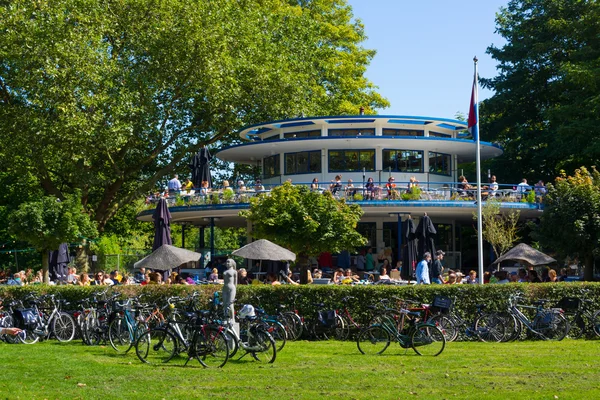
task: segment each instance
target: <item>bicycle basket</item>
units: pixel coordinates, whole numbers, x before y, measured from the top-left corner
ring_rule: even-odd
[[[336,323],[337,312],[334,310],[324,310],[318,312],[318,321],[321,326],[329,328],[334,327]]]
[[[450,311],[452,309],[453,303],[452,299],[448,297],[439,295],[435,295],[431,308],[432,312],[439,312],[446,313]]]
[[[578,310],[581,304],[581,300],[579,298],[573,297],[563,297],[555,306],[564,310]]]
[[[21,329],[34,329],[37,324],[36,317],[36,313],[34,309],[27,308],[29,309],[15,309],[13,315],[15,326]]]

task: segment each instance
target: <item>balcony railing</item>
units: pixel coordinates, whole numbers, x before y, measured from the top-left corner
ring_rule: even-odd
[[[418,201],[475,201],[477,194],[477,189],[472,187],[468,189],[462,189],[459,182],[439,182],[427,184],[427,189],[414,185],[412,189],[408,189],[409,182],[394,182],[387,186],[388,182],[377,182],[371,187],[345,185],[333,183],[326,184],[319,183],[316,187],[310,183],[294,183],[294,185],[307,186],[310,190],[318,192],[331,192],[335,198],[343,199],[349,202]],[[279,185],[262,185],[235,189],[230,188],[207,190],[198,189],[184,190],[150,196],[146,199],[147,207],[152,209],[160,197],[165,198],[170,206],[187,206],[233,204],[247,204],[252,197],[263,195],[268,196],[273,188]],[[526,187],[513,184],[498,185],[498,190],[490,190],[488,185],[482,185],[482,197],[484,201],[492,199],[502,202],[512,202],[541,203],[546,192],[545,187]]]

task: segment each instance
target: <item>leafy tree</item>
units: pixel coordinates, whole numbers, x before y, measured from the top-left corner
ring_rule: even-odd
[[[506,214],[500,213],[500,203],[494,200],[486,201],[482,208],[482,222],[483,228],[482,237],[492,246],[496,258],[498,258],[511,248],[515,242],[520,239],[518,232],[519,232],[518,224],[520,211],[512,211]],[[474,212],[473,218],[475,221],[478,217]]]
[[[95,225],[82,210],[80,193],[76,192],[74,194],[65,196],[62,201],[53,196],[45,196],[36,201],[22,203],[19,208],[9,215],[9,229],[18,238],[29,243],[42,253],[42,264],[45,282],[48,282],[48,251],[57,249],[61,243],[77,241],[84,237],[94,237],[97,233]]]
[[[574,176],[568,176],[563,172],[555,181],[554,185],[548,184],[548,192],[544,198],[545,207],[540,223],[533,232],[533,236],[541,243],[544,248],[552,249],[563,255],[580,258],[584,264],[584,280],[593,280],[594,257],[600,256],[600,174],[594,166],[590,172],[584,166],[574,172]]]
[[[215,0],[209,1],[155,0],[58,0],[50,2],[15,0],[0,3],[0,138],[0,170],[11,165],[17,177],[29,173],[36,179],[32,186],[42,188],[44,194],[64,198],[75,190],[80,190],[82,204],[103,231],[112,217],[122,208],[151,190],[173,172],[189,172],[186,166],[189,158],[203,145],[223,146],[240,140],[235,132],[242,126],[266,120],[308,115],[327,115],[356,112],[361,105],[371,112],[388,104],[363,75],[375,52],[360,47],[365,38],[362,24],[352,20],[351,7],[343,1],[317,0],[299,2],[282,0]]]
[[[316,256],[325,251],[335,253],[345,250],[351,250],[366,243],[366,239],[355,229],[364,211],[356,204],[348,205],[342,200],[337,200],[327,191],[322,194],[310,191],[306,186],[295,186],[286,181],[282,186],[274,188],[268,196],[259,196],[250,200],[250,208],[239,213],[252,222],[252,236],[256,238],[264,238],[291,250],[303,259],[309,256]],[[302,281],[306,279],[307,266],[302,264],[303,270],[301,277]]]
[[[563,0],[512,0],[496,15],[496,31],[508,42],[500,47],[490,46],[487,51],[498,63],[499,76],[489,79],[482,79],[482,84],[496,93],[481,105],[482,137],[502,144],[504,155],[492,161],[492,170],[503,171],[502,180],[517,182],[523,177],[551,180],[562,170],[572,171],[580,165],[596,165],[600,159],[600,127],[597,122],[600,115],[600,98],[597,91],[600,86],[600,76],[598,72],[600,55],[600,1]]]

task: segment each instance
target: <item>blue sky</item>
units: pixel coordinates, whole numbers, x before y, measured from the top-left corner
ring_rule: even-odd
[[[487,47],[492,44],[499,46],[506,42],[495,32],[495,14],[509,0],[347,0],[354,10],[354,16],[363,22],[368,39],[362,46],[378,51],[367,71],[367,77],[379,87],[378,91],[391,102],[390,108],[379,110],[379,114],[408,115],[453,118],[458,110],[467,114],[470,99],[473,76],[473,56],[478,56],[479,76],[492,77],[496,75],[496,62],[485,53]],[[492,96],[490,91],[480,90],[479,100]]]

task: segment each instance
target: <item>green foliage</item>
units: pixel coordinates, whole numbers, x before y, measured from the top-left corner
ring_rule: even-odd
[[[269,196],[259,196],[250,200],[250,209],[241,211],[240,215],[252,222],[253,231],[252,237],[267,239],[289,249],[298,255],[309,256],[317,255],[324,251],[336,253],[345,249],[350,250],[365,243],[365,239],[355,230],[363,211],[357,204],[347,205],[344,200],[336,200],[328,190],[323,193],[312,192],[306,187],[293,185],[287,182],[273,189]]]
[[[563,256],[579,257],[585,266],[584,274],[585,280],[591,280],[593,276],[594,257],[599,255],[600,247],[600,173],[593,166],[590,172],[584,167],[580,167],[573,176],[568,176],[563,172],[555,181],[554,185],[548,185],[548,192],[544,198],[544,209],[539,226],[533,232],[534,238],[540,242],[544,248],[553,249]]]
[[[422,190],[418,187],[414,186],[410,188],[410,193],[402,193],[401,195],[401,199],[406,201],[411,200],[419,200],[421,195]]]
[[[529,191],[528,191],[526,195],[521,198],[521,202],[526,203],[532,204],[536,202],[536,196],[535,191],[531,190]]]
[[[519,283],[517,284],[389,286],[381,285],[360,286],[332,285],[283,285],[279,286],[263,285],[240,285],[237,289],[236,304],[240,307],[244,304],[262,305],[268,313],[275,313],[279,304],[286,304],[290,306],[295,293],[301,294],[295,306],[302,316],[311,317],[317,312],[314,304],[324,302],[330,309],[340,309],[342,305],[341,299],[347,296],[356,297],[348,304],[352,314],[360,323],[366,323],[373,312],[368,305],[377,305],[381,299],[397,297],[404,299],[412,299],[430,304],[436,295],[446,296],[456,300],[454,309],[462,318],[469,319],[475,313],[477,304],[486,304],[489,310],[498,311],[506,311],[508,295],[520,292],[526,297],[526,304],[541,298],[557,302],[563,297],[581,297],[581,289],[590,289],[587,297],[593,302],[591,309],[600,309],[600,283],[555,283],[533,284]],[[116,291],[130,297],[144,293],[148,302],[165,302],[169,296],[184,296],[193,292],[199,292],[198,307],[208,310],[214,292],[222,290],[222,285],[147,285],[145,286],[121,286],[110,288],[111,293]],[[107,288],[95,287],[34,285],[25,287],[0,286],[0,298],[12,298],[23,299],[30,293],[51,293],[58,294],[69,301],[81,300]]]
[[[364,196],[360,193],[357,193],[353,195],[353,200],[356,201],[362,201],[364,200]]]
[[[483,229],[482,236],[492,247],[497,258],[513,247],[513,244],[520,239],[518,226],[520,211],[513,211],[506,213],[500,213],[500,203],[496,200],[487,200],[482,207],[482,223]],[[477,221],[477,214],[473,212],[473,219]]]
[[[80,199],[80,192],[72,195],[65,196],[64,200],[60,201],[54,196],[46,196],[37,201],[23,203],[9,216],[9,228],[14,235],[20,239],[29,243],[40,252],[56,249],[61,243],[66,242],[78,241],[83,237],[89,238],[94,237],[97,233],[95,226],[90,220],[89,216],[83,212]]]
[[[598,60],[600,56],[600,3],[596,1],[560,0],[512,0],[496,15],[496,31],[507,41],[501,47],[490,46],[487,51],[498,63],[497,68],[499,75],[489,79],[482,79],[483,85],[493,91],[495,95],[482,103],[480,112],[482,116],[482,134],[485,139],[495,141],[502,145],[504,154],[491,162],[492,170],[503,171],[503,180],[516,182],[525,177],[549,180],[553,179],[561,169],[572,171],[580,165],[597,165],[600,160],[600,128],[597,122],[600,111]]]
[[[361,24],[353,19],[351,7],[343,1],[318,0],[302,3],[281,0],[249,1],[115,0],[101,1],[60,0],[49,2],[15,0],[0,3],[0,142],[0,170],[11,170],[11,176],[32,176],[28,191],[41,190],[46,194],[62,198],[77,189],[82,193],[81,202],[102,231],[113,216],[123,207],[164,183],[164,178],[173,172],[188,172],[187,159],[205,144],[223,146],[240,141],[235,132],[244,125],[302,115],[331,115],[354,113],[363,105],[370,112],[388,105],[363,74],[375,53],[360,46],[366,38]]]

